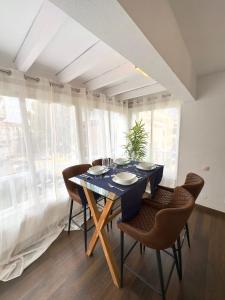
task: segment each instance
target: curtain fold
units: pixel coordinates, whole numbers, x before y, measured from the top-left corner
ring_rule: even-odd
[[[0,73],[0,197],[0,280],[6,281],[19,276],[28,265],[42,254],[60,233],[63,229],[67,220],[69,200],[62,177],[62,170],[68,166],[87,162],[91,163],[93,159],[119,154],[124,140],[121,131],[126,132],[126,124],[127,104],[107,99],[102,95],[95,95],[87,93],[85,89],[72,89],[68,84],[62,87],[50,85],[48,80],[42,79],[38,82],[24,79],[23,74],[17,71],[13,71],[13,75],[9,76]]]
[[[96,159],[104,157],[110,157],[114,158],[120,156],[124,156],[124,151],[122,145],[126,143],[125,136],[125,132],[127,131],[128,103],[123,101],[117,101],[114,99],[107,99],[104,95],[100,94],[96,97],[90,92],[84,97],[80,94],[75,94],[75,101],[77,109],[78,121],[78,129],[80,140],[79,154],[82,160],[86,162],[90,162]]]

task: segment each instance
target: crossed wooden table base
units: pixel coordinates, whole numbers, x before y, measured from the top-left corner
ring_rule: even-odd
[[[85,195],[90,208],[95,226],[95,230],[92,236],[88,247],[87,254],[89,256],[91,256],[99,239],[101,243],[106,260],[114,283],[119,289],[120,283],[119,273],[115,259],[113,254],[104,228],[106,224],[112,220],[116,215],[120,213],[120,210],[110,215],[113,206],[115,201],[106,199],[106,203],[102,211],[100,213],[97,207],[96,201],[94,197],[93,192],[85,187],[84,188]]]

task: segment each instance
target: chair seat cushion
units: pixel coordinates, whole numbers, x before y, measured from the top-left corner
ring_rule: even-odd
[[[118,222],[118,227],[123,231],[134,238],[134,239],[139,240],[140,235],[144,234],[150,231],[154,225],[155,220],[155,216],[156,214],[159,210],[153,207],[144,201],[138,215],[131,220],[126,222]]]

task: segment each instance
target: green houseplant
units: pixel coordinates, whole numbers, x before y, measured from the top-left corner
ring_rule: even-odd
[[[142,120],[138,121],[135,121],[135,124],[129,131],[126,135],[127,140],[127,144],[124,146],[125,150],[125,151],[128,155],[129,159],[139,160],[143,160],[146,154],[146,150],[147,142],[148,135],[144,127],[144,124]]]

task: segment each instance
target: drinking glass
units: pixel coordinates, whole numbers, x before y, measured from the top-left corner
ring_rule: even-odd
[[[113,159],[111,158],[109,158],[109,166],[112,167],[113,167],[114,163],[113,164]]]
[[[109,165],[109,158],[103,158],[102,161],[102,165],[106,167],[110,166]]]

